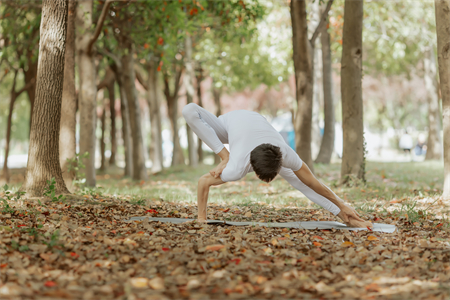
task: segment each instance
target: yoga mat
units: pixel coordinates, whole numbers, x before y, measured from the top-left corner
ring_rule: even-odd
[[[276,223],[268,222],[270,223],[262,222],[238,222],[215,220],[208,220],[207,223],[210,224],[220,224],[234,226],[253,226],[257,225],[261,226],[277,228],[294,228],[310,230],[319,229],[341,229],[358,231],[359,230],[369,230],[366,228],[362,228],[348,227],[342,223],[331,221],[312,221],[298,222]],[[140,217],[133,217],[126,221],[141,221],[147,218],[152,222],[165,222],[177,224],[196,220],[194,219],[168,218]],[[377,232],[392,233],[396,231],[396,227],[394,225],[375,223],[373,223],[372,231]]]

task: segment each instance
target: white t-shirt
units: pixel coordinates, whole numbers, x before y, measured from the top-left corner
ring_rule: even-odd
[[[263,116],[255,112],[244,110],[238,110],[230,112],[219,117],[225,127],[228,134],[228,138],[230,151],[230,158],[228,164],[221,174],[221,178],[223,182],[236,181],[242,178],[248,173],[253,171],[250,162],[250,155],[252,150],[261,144],[268,143],[280,148],[283,160],[281,166],[297,171],[302,167],[302,161],[293,149],[285,142],[283,138]]]

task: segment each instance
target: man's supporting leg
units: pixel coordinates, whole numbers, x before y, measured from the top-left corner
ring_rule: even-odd
[[[223,144],[228,143],[228,134],[224,126],[220,120],[216,116],[194,103],[190,103],[183,108],[182,113],[187,123],[190,127],[201,140],[206,144],[217,154],[224,148]]]
[[[304,184],[295,174],[291,169],[286,168],[282,167],[279,174],[282,177],[287,181],[295,188],[301,192],[309,199],[335,215],[336,215],[341,211],[338,207],[329,200],[322,196],[318,194],[313,190]]]

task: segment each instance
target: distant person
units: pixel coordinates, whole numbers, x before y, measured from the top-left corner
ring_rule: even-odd
[[[401,137],[399,143],[399,148],[403,150],[404,153],[410,154],[413,147],[413,140],[412,136],[407,132],[409,131],[405,131],[405,132]]]
[[[427,148],[425,136],[423,134],[419,134],[418,141],[415,147],[415,155],[417,156],[421,156],[426,154]]]
[[[182,112],[187,123],[200,139],[208,145],[223,160],[207,174],[203,175],[198,182],[198,222],[207,222],[207,202],[210,187],[220,185],[227,182],[241,180],[248,172],[255,172],[258,178],[267,183],[273,180],[278,174],[286,180],[295,188],[300,191],[312,201],[336,215],[348,226],[361,228],[372,227],[372,223],[365,221],[359,217],[355,210],[347,204],[314,176],[308,167],[269,122],[262,116],[255,112],[243,110],[237,110],[217,117],[194,103],[190,103],[184,107]],[[225,148],[224,144],[229,144],[230,152]]]

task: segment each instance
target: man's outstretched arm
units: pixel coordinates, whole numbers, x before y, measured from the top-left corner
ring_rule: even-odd
[[[207,203],[209,192],[210,187],[213,186],[221,185],[221,184],[225,183],[220,177],[216,178],[214,177],[209,173],[204,175],[199,179],[198,184],[198,195],[197,193],[198,199],[198,221],[201,222],[206,222],[207,218]]]
[[[343,220],[346,225],[353,227],[361,227],[359,228],[373,227],[372,223],[361,219],[355,210],[347,204],[334,193],[325,185],[318,180],[312,173],[307,165],[303,164],[301,168],[297,171],[294,171],[295,175],[306,185],[318,194],[322,196],[330,201],[338,207],[341,211],[336,215]]]

